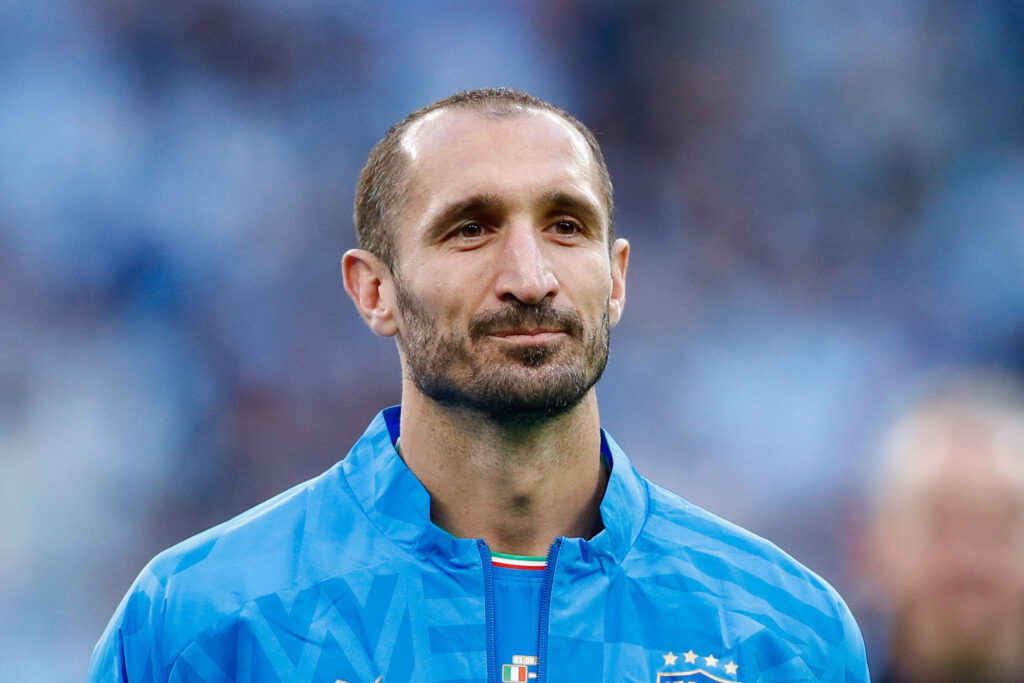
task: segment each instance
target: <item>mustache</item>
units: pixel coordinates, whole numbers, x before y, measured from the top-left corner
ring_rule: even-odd
[[[556,308],[548,299],[538,304],[525,304],[517,300],[511,300],[502,308],[474,316],[469,323],[470,338],[477,341],[497,330],[515,329],[522,327],[538,327],[560,331],[575,337],[581,337],[585,329],[582,319],[577,312],[571,309]]]

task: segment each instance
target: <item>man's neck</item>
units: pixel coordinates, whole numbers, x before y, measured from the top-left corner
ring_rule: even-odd
[[[501,425],[476,412],[440,406],[408,386],[403,396],[401,420],[401,456],[431,495],[431,521],[459,538],[483,538],[492,550],[515,555],[545,555],[556,536],[591,537],[602,528],[599,507],[609,477],[600,457],[600,427],[595,393],[591,391],[575,409],[543,425]]]

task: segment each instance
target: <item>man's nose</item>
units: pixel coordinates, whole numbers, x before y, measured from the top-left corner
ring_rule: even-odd
[[[525,304],[535,305],[549,297],[554,297],[558,292],[558,281],[543,249],[542,236],[533,225],[522,225],[509,227],[496,267],[498,271],[495,281],[496,295],[503,300],[514,298]]]

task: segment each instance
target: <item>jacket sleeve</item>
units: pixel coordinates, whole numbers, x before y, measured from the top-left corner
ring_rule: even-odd
[[[149,683],[161,681],[161,658],[158,650],[160,615],[163,602],[163,592],[160,581],[146,568],[120,603],[94,650],[91,658],[88,679],[89,683]]]
[[[837,665],[828,680],[837,683],[870,683],[870,677],[865,648],[861,631],[853,615],[845,603],[839,598],[838,606],[845,636],[841,644],[842,651],[834,660]]]

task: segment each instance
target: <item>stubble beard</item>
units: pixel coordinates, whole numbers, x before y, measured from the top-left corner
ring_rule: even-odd
[[[466,334],[440,329],[421,302],[396,275],[394,282],[399,309],[406,327],[397,340],[404,355],[407,373],[418,390],[439,405],[472,411],[502,425],[527,426],[549,422],[573,410],[601,377],[608,360],[610,327],[606,307],[602,320],[589,330],[576,310],[556,309],[547,298],[536,306],[511,299],[501,309],[472,317]],[[490,333],[496,330],[520,328],[527,325],[561,330],[565,335],[555,342],[533,345],[516,345],[495,340]]]

